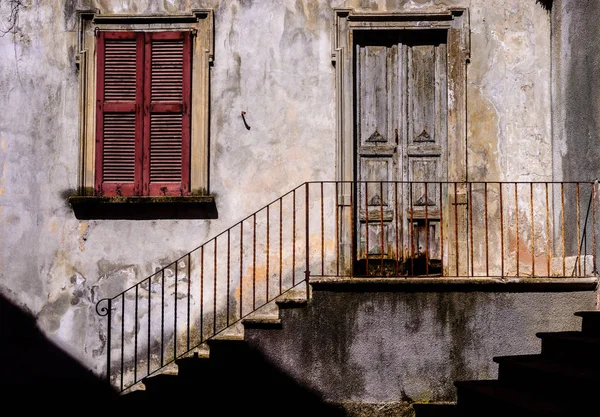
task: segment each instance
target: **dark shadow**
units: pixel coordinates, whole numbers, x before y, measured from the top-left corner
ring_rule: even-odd
[[[74,415],[82,413],[96,415],[107,411],[119,395],[112,387],[48,339],[38,328],[34,317],[24,311],[0,294],[0,356],[2,363],[0,367],[0,401],[4,409],[12,408],[13,412],[40,411],[50,411],[58,406],[61,414]]]
[[[341,417],[346,415],[342,408],[325,402],[319,394],[302,385],[270,362],[258,351],[252,348],[244,341],[226,341],[210,344],[210,358],[193,357],[177,360],[178,375],[160,375],[144,379],[146,391],[136,391],[123,395],[121,407],[139,412],[161,412],[172,411],[184,403],[201,414],[218,416],[222,415],[233,416],[239,415],[268,417],[273,416],[289,416],[293,417],[320,416]]]
[[[553,2],[553,0],[536,0],[538,4],[540,4],[545,10],[550,11],[552,10]]]

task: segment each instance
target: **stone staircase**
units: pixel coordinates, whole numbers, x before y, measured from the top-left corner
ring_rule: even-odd
[[[536,333],[537,337],[541,339],[541,350],[539,354],[494,357],[494,361],[498,364],[498,379],[491,380],[456,381],[457,395],[457,404],[449,406],[425,405],[415,405],[416,417],[453,416],[459,417],[482,416],[490,417],[503,416],[562,416],[600,416],[600,407],[597,400],[600,387],[600,363],[597,358],[600,353],[600,311],[582,311],[574,314],[582,318],[582,326],[580,331]]]
[[[314,415],[345,416],[350,415],[342,408],[323,401],[320,395],[299,384],[273,364],[258,350],[253,348],[243,337],[246,329],[281,329],[283,324],[279,316],[280,309],[304,307],[307,303],[306,290],[294,290],[275,300],[243,320],[231,329],[211,339],[197,351],[190,355],[176,360],[174,366],[160,374],[143,379],[141,389],[133,390],[121,396],[119,407],[137,412],[174,411],[182,407],[195,409],[201,413],[233,415],[288,416]],[[536,416],[598,416],[600,412],[595,402],[595,395],[600,387],[600,362],[595,359],[600,352],[600,311],[581,311],[574,314],[582,318],[581,331],[536,333],[541,340],[541,354],[493,357],[499,367],[497,380],[455,381],[457,402],[453,404],[413,404],[415,417],[453,416],[457,417]]]

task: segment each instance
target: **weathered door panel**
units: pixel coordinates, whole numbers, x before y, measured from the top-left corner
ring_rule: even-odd
[[[434,273],[439,269],[441,258],[440,201],[444,192],[438,182],[446,180],[447,90],[445,31],[423,31],[417,36],[399,31],[386,31],[389,33],[369,33],[357,37],[356,47],[355,78],[357,189],[358,204],[357,223],[357,248],[358,272],[370,275],[394,275]],[[423,263],[425,259],[424,270],[419,272],[415,266]]]

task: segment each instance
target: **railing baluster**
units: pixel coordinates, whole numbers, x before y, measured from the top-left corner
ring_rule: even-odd
[[[252,288],[252,302],[253,310],[257,309],[256,308],[256,213],[253,216],[253,260],[252,275],[253,279]]]
[[[564,202],[564,182],[561,182],[561,224],[562,246],[562,255],[563,277],[566,277],[566,261],[565,240],[565,215],[564,211],[565,207]]]
[[[151,371],[151,304],[152,282],[152,275],[148,279],[148,320],[147,351],[147,375],[150,375]]]
[[[360,229],[358,215],[356,215],[357,219],[355,219],[355,212],[358,210],[355,210],[354,205],[355,197],[354,199],[355,187],[360,186],[356,183],[350,183],[350,223],[351,245],[351,257],[350,274],[353,276],[355,273],[355,261],[357,257],[356,244],[356,235],[360,236]],[[356,229],[358,226],[358,233],[356,233]]]
[[[214,238],[213,265],[213,275],[214,279],[213,288],[213,335],[217,334],[217,246],[217,238]]]
[[[267,215],[266,224],[266,270],[265,274],[266,284],[266,301],[268,304],[269,300],[269,270],[270,240],[270,214],[269,205],[267,205],[266,210],[266,217]]]
[[[121,353],[120,374],[121,372],[120,378],[120,382],[121,392],[124,388],[124,348],[125,342],[124,337],[125,315],[125,291],[122,294],[122,314],[121,319],[122,317],[121,324]]]
[[[283,203],[283,199],[281,197],[279,200],[279,294],[282,294],[282,272],[283,260],[282,256],[283,234],[282,230],[283,226],[282,215],[283,217],[283,211],[282,207]]]
[[[472,183],[469,183],[469,189],[468,193],[469,195],[468,199],[469,225],[470,249],[470,254],[467,258],[471,265],[471,277],[475,276],[474,271],[474,248],[473,250],[474,245],[473,226],[473,216],[472,193]]]
[[[591,192],[592,198],[592,228],[591,226],[592,234],[592,245],[593,261],[593,265],[592,274],[597,274],[597,266],[598,262],[596,250],[596,199],[597,201],[596,192],[597,182],[591,184],[592,188]]]
[[[293,199],[292,202],[293,207],[292,208],[293,219],[292,222],[292,287],[296,286],[295,285],[295,272],[296,266],[295,262],[296,246],[296,191],[294,190],[292,194]]]
[[[187,288],[187,351],[191,350],[190,349],[190,318],[191,286],[191,256],[189,252],[187,255],[187,279],[188,283]]]
[[[458,205],[458,201],[457,196],[458,198],[457,187],[457,182],[454,182],[454,201],[455,233],[455,240],[456,262],[456,276],[460,275],[459,274],[459,257],[458,226],[458,213],[457,209]]]
[[[429,277],[429,227],[428,208],[429,204],[428,183],[426,182],[424,183],[425,191],[425,244],[426,254],[425,271],[425,275]]]
[[[176,261],[175,264],[175,274],[174,297],[174,330],[173,345],[174,349],[173,354],[175,360],[177,357],[177,312],[178,314],[177,307],[177,298],[178,288],[177,290],[178,282],[178,261]]]
[[[489,241],[488,218],[488,184],[486,181],[484,184],[484,208],[485,230],[485,246],[486,268],[486,277],[489,277]]]
[[[440,275],[443,276],[444,274],[444,240],[443,233],[444,229],[443,214],[444,209],[443,208],[443,185],[440,181],[439,186],[439,204],[438,206],[440,218],[439,226],[440,230]]]
[[[533,183],[530,183],[530,204],[531,226],[531,242],[532,248],[531,246],[532,260],[532,277],[535,277],[535,236],[534,221],[535,223],[534,214],[533,191]]]
[[[499,187],[500,219],[500,224],[501,254],[501,276],[503,277],[505,276],[504,265],[504,235],[503,212],[503,190],[502,183],[498,183]]]
[[[134,383],[136,383],[138,379],[137,378],[137,362],[138,329],[138,283],[135,286],[135,303],[134,326]]]
[[[112,299],[108,299],[107,302],[107,341],[106,345],[107,353],[107,366],[106,377],[109,384],[111,381],[111,362],[112,332]]]
[[[161,341],[161,367],[164,366],[164,306],[165,284],[165,271],[163,267],[162,271],[161,286]]]
[[[414,222],[413,199],[413,184],[411,181],[409,184],[409,200],[410,212],[409,235],[410,244],[411,262],[411,269],[410,276],[415,276],[414,263],[414,255],[415,257],[414,248],[414,225],[413,220]]]
[[[368,194],[368,182],[365,182],[365,228],[366,250],[366,257],[365,266],[366,264],[365,275],[368,276],[369,274],[369,217]]]
[[[305,281],[307,298],[310,298],[310,289],[309,285],[310,275],[310,257],[309,253],[310,247],[310,239],[309,228],[310,224],[309,213],[309,191],[310,183],[307,182],[305,188],[306,186],[305,195],[305,234],[306,238],[305,243]]]
[[[577,239],[576,243],[577,247],[577,261],[573,269],[577,269],[577,276],[581,276],[581,244],[580,246],[581,238],[581,229],[580,206],[580,190],[579,183],[576,183],[576,210],[577,232]]]
[[[398,276],[399,268],[399,213],[398,213],[400,209],[398,201],[398,182],[394,182],[394,206],[395,228],[395,276]]]
[[[339,221],[340,223],[339,216],[340,209],[339,200],[339,184],[337,181],[335,184],[335,224],[336,230],[335,228],[336,238],[336,276],[339,276],[340,264],[340,232]]]
[[[320,199],[321,227],[321,274],[323,277],[324,273],[324,260],[325,256],[324,251],[324,197],[323,182],[320,182]],[[308,182],[307,184],[307,191],[308,189]]]
[[[230,289],[230,258],[231,254],[230,229],[228,229],[227,232],[227,275],[226,298],[226,318],[227,328],[230,324],[230,303],[229,299]]]
[[[204,244],[201,248],[200,259],[201,257],[200,264],[200,342],[202,343],[204,340],[203,336],[204,326],[203,316],[204,306]]]
[[[385,247],[384,240],[384,233],[383,210],[383,182],[379,181],[380,203],[380,241],[381,249],[380,247],[381,255],[380,253],[381,258],[380,263],[382,277],[384,272],[384,245]]]
[[[519,254],[520,250],[519,245],[519,216],[518,193],[518,186],[516,182],[514,183],[515,205],[515,212],[516,234],[516,277],[520,276],[519,267],[520,264],[519,259]]]
[[[548,181],[545,184],[545,192],[546,214],[546,246],[547,268],[547,275],[551,277],[551,257],[550,232],[550,228],[549,223],[550,225],[549,216],[550,218],[549,209],[549,196]]]

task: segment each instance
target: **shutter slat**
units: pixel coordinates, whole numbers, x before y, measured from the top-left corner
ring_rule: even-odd
[[[104,182],[134,182],[135,166],[135,125],[136,119],[134,113],[119,113],[115,114],[104,114],[103,165],[102,170]]]
[[[136,68],[137,52],[136,39],[106,39],[104,47],[104,99],[109,100],[136,101],[136,79],[137,73]]]
[[[152,58],[151,69],[151,101],[181,101],[183,98],[183,50],[183,40],[168,40],[164,41],[156,40],[152,42],[151,51]]]
[[[154,114],[151,116],[150,151],[150,182],[180,182],[182,174],[182,114]]]

